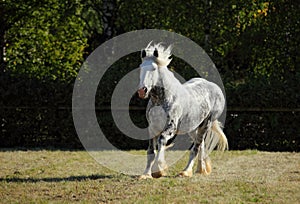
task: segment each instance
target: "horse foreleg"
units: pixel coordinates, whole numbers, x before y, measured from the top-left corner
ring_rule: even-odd
[[[152,167],[154,163],[155,157],[155,149],[156,141],[155,143],[156,138],[154,138],[149,140],[149,144],[147,152],[147,163],[146,168],[143,174],[138,178],[143,179],[152,178],[151,171]]]
[[[176,123],[173,121],[175,120],[171,120],[168,124],[164,131],[163,131],[158,139],[158,151],[156,159],[156,165],[153,166],[157,167],[152,170],[153,173],[152,174],[153,177],[158,178],[162,176],[165,176],[166,174],[165,170],[167,169],[167,165],[165,159],[165,151],[167,146],[168,140],[172,139],[176,134]]]
[[[167,163],[166,165],[165,157],[166,141],[165,143],[166,138],[165,137],[161,135],[158,139],[158,151],[156,159],[155,164],[152,169],[152,175],[154,178],[158,178],[166,175]]]

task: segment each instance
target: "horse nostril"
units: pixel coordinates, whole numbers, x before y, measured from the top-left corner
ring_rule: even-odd
[[[145,87],[143,87],[139,89],[138,92],[139,97],[144,99],[146,96],[147,92],[147,88]]]

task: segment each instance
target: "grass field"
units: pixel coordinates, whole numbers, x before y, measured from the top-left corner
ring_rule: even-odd
[[[76,202],[85,203],[300,203],[300,153],[276,153],[253,151],[230,151],[223,153],[216,152],[211,155],[213,169],[212,174],[208,176],[195,175],[191,178],[179,178],[175,176],[183,168],[187,160],[187,155],[169,169],[169,176],[158,179],[144,180],[139,180],[134,176],[129,176],[112,171],[100,165],[84,151],[20,151],[0,150],[0,203],[72,203]],[[145,154],[145,151],[132,151],[132,153]],[[145,164],[140,164],[142,172]]]

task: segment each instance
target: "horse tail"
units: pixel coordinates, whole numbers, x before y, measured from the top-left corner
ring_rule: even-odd
[[[228,142],[226,137],[222,129],[222,127],[221,123],[217,120],[215,120],[212,124],[212,125],[208,130],[204,140],[205,142],[205,146],[208,154],[211,153],[217,146],[217,150],[223,151],[228,149]]]

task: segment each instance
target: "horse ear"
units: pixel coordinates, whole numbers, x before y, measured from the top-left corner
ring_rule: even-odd
[[[158,50],[155,48],[153,55],[153,56],[158,57]]]
[[[146,51],[144,50],[142,50],[141,54],[141,58],[147,57],[146,56]]]

